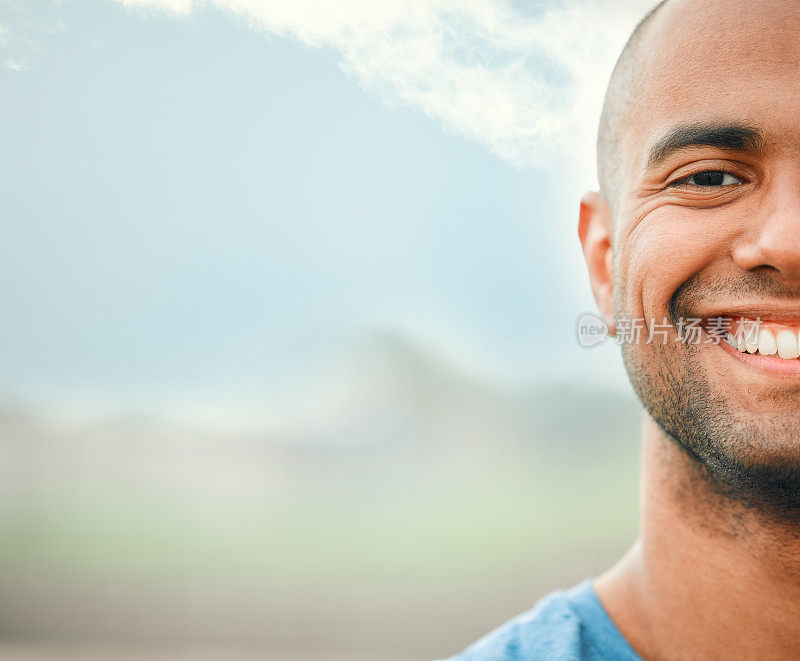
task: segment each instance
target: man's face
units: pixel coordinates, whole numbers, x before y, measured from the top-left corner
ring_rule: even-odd
[[[715,325],[723,329],[730,319],[735,331],[740,318],[756,321],[781,341],[782,354],[792,356],[800,328],[800,38],[800,6],[794,0],[759,3],[719,0],[708,4],[677,1],[660,11],[644,39],[641,84],[621,135],[619,158],[619,194],[613,236],[615,314],[620,332],[625,330],[625,320],[644,319],[646,325],[640,343],[623,343],[623,357],[634,387],[657,424],[706,466],[736,496],[787,508],[800,505],[800,359],[747,353],[711,340]],[[677,338],[680,319],[700,318],[705,328],[699,344]],[[647,343],[651,321],[662,323],[666,316],[672,323],[666,344],[660,336]],[[764,352],[770,351],[769,337],[762,334]]]

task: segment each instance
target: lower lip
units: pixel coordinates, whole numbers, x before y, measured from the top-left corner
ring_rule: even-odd
[[[722,340],[716,344],[736,359],[749,367],[770,375],[788,377],[796,377],[800,376],[800,359],[783,359],[776,356],[767,356],[740,352],[732,347],[726,341]]]

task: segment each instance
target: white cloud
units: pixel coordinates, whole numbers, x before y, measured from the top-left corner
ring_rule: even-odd
[[[133,8],[156,9],[179,15],[184,15],[190,13],[192,8],[192,0],[114,0],[127,7]]]
[[[388,103],[418,108],[450,130],[480,143],[517,166],[542,165],[560,153],[591,149],[603,91],[616,56],[637,19],[653,4],[653,0],[602,0],[577,0],[547,6],[535,13],[522,12],[503,0],[203,0],[113,0],[124,5],[162,9],[174,14],[184,14],[208,4],[244,16],[254,28],[296,39],[313,46],[335,48],[341,55],[341,65],[365,88],[379,94]]]

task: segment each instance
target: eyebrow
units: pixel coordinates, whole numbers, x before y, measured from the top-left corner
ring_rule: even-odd
[[[744,152],[754,152],[759,150],[763,144],[763,136],[759,130],[743,124],[696,124],[675,127],[655,143],[650,150],[647,166],[652,167],[659,164],[676,151],[691,147],[716,147],[724,150]]]

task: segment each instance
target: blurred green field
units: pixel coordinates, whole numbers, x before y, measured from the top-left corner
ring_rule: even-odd
[[[636,515],[636,457],[629,447],[615,449],[588,464],[579,458],[552,458],[546,463],[531,461],[479,469],[480,473],[447,477],[406,490],[400,479],[385,489],[365,489],[359,494],[323,489],[317,494],[292,494],[273,502],[201,499],[187,496],[77,487],[70,493],[20,499],[3,512],[0,558],[4,572],[75,577],[83,573],[112,580],[223,575],[232,577],[334,585],[344,580],[404,582],[410,579],[446,584],[467,579],[492,581],[501,574],[537,563],[551,563],[580,547],[610,548],[634,535]]]
[[[295,441],[243,434],[220,435],[149,421],[121,418],[96,427],[67,430],[42,424],[35,416],[5,415],[0,426],[0,638],[24,646],[113,645],[117,649],[161,650],[234,649],[271,658],[428,658],[451,654],[556,587],[567,587],[608,567],[635,538],[637,521],[638,406],[624,395],[565,389],[502,389],[437,370],[411,369],[405,356],[402,379],[393,379],[393,400],[402,406],[402,415],[381,414],[380,424],[366,427],[360,419],[332,435],[369,438],[366,442]]]

